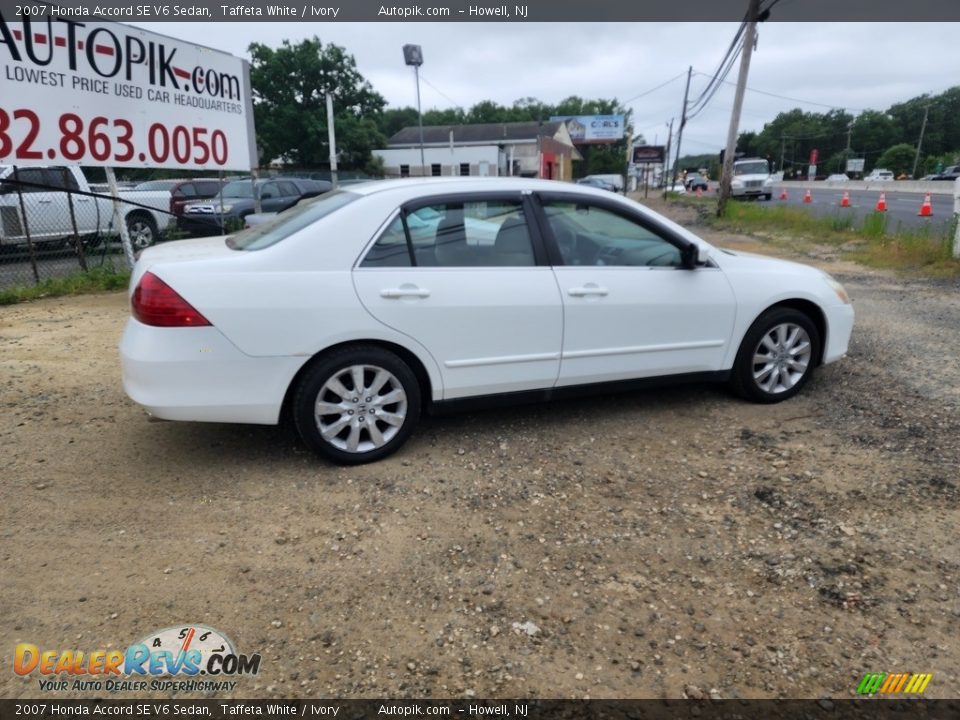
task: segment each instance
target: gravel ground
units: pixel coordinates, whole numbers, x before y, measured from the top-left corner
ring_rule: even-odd
[[[123,648],[156,629],[195,622],[221,629],[243,653],[262,653],[261,672],[216,697],[745,697],[850,697],[864,672],[933,672],[926,696],[956,697],[960,620],[957,545],[960,375],[956,352],[960,323],[960,287],[955,283],[902,278],[848,264],[831,249],[799,244],[790,254],[830,270],[847,285],[859,315],[849,358],[821,370],[798,398],[772,407],[746,404],[717,387],[696,386],[426,420],[400,454],[374,465],[343,469],[313,458],[287,429],[151,422],[121,391],[116,345],[128,310],[122,293],[55,299],[0,309],[0,575],[0,648],[30,641],[45,649]],[[0,676],[0,697],[41,697],[36,674],[21,679],[8,666]],[[724,237],[697,227],[720,246],[784,254],[756,238]],[[693,211],[669,209],[694,225]],[[69,689],[46,697],[82,697]]]

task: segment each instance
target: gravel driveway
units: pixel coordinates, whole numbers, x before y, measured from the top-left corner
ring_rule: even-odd
[[[222,630],[245,653],[262,653],[261,672],[216,697],[789,697],[850,697],[864,672],[933,672],[926,696],[956,697],[960,626],[958,527],[960,287],[955,283],[903,279],[851,265],[822,248],[804,246],[796,255],[832,271],[846,284],[859,314],[849,358],[822,370],[798,398],[772,407],[746,404],[718,387],[696,386],[426,420],[397,456],[357,469],[332,467],[307,453],[288,429],[152,422],[121,392],[116,345],[128,310],[122,293],[46,300],[0,309],[0,575],[0,648],[30,641],[45,649],[123,648],[154,630],[198,621]],[[40,697],[37,674],[20,679],[7,664],[0,676],[0,697]],[[704,233],[720,245],[770,253],[760,240]],[[70,689],[48,697],[85,697]]]

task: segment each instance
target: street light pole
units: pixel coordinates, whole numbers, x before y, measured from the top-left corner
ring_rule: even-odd
[[[421,176],[425,175],[425,159],[424,146],[423,121],[421,107],[419,73],[419,68],[423,63],[423,55],[421,46],[409,44],[403,46],[405,64],[415,68],[417,100],[417,106],[419,126],[420,151],[421,159]]]

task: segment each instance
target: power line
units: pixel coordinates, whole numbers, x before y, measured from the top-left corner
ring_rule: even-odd
[[[652,93],[681,78],[685,73],[682,72],[674,77],[655,87],[641,93],[622,102],[623,106],[624,105]]]
[[[742,49],[742,35],[747,23],[745,19],[738,29],[725,55],[719,64],[716,71],[698,97],[690,103],[691,110],[691,117],[701,111],[715,94],[720,82],[725,78]]]
[[[851,110],[855,112],[864,112],[864,109],[852,108],[845,108],[834,105],[821,103],[814,101],[801,99],[785,96],[754,88],[748,86],[746,89],[752,92],[804,104],[813,105],[830,109]],[[723,80],[721,80],[724,84],[735,85],[735,83]],[[706,76],[706,74],[694,70],[695,74]]]
[[[462,110],[466,110],[463,106],[448,96],[427,80],[421,72],[420,76],[420,80],[422,81],[444,98],[453,104],[456,108]]]

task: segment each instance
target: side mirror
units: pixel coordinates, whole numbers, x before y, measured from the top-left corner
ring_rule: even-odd
[[[683,268],[692,270],[709,262],[710,257],[709,248],[694,243],[690,243],[682,248],[681,253],[681,260]]]
[[[703,245],[698,245],[696,251],[696,261],[697,265],[705,265],[710,262],[711,256],[710,248]]]

